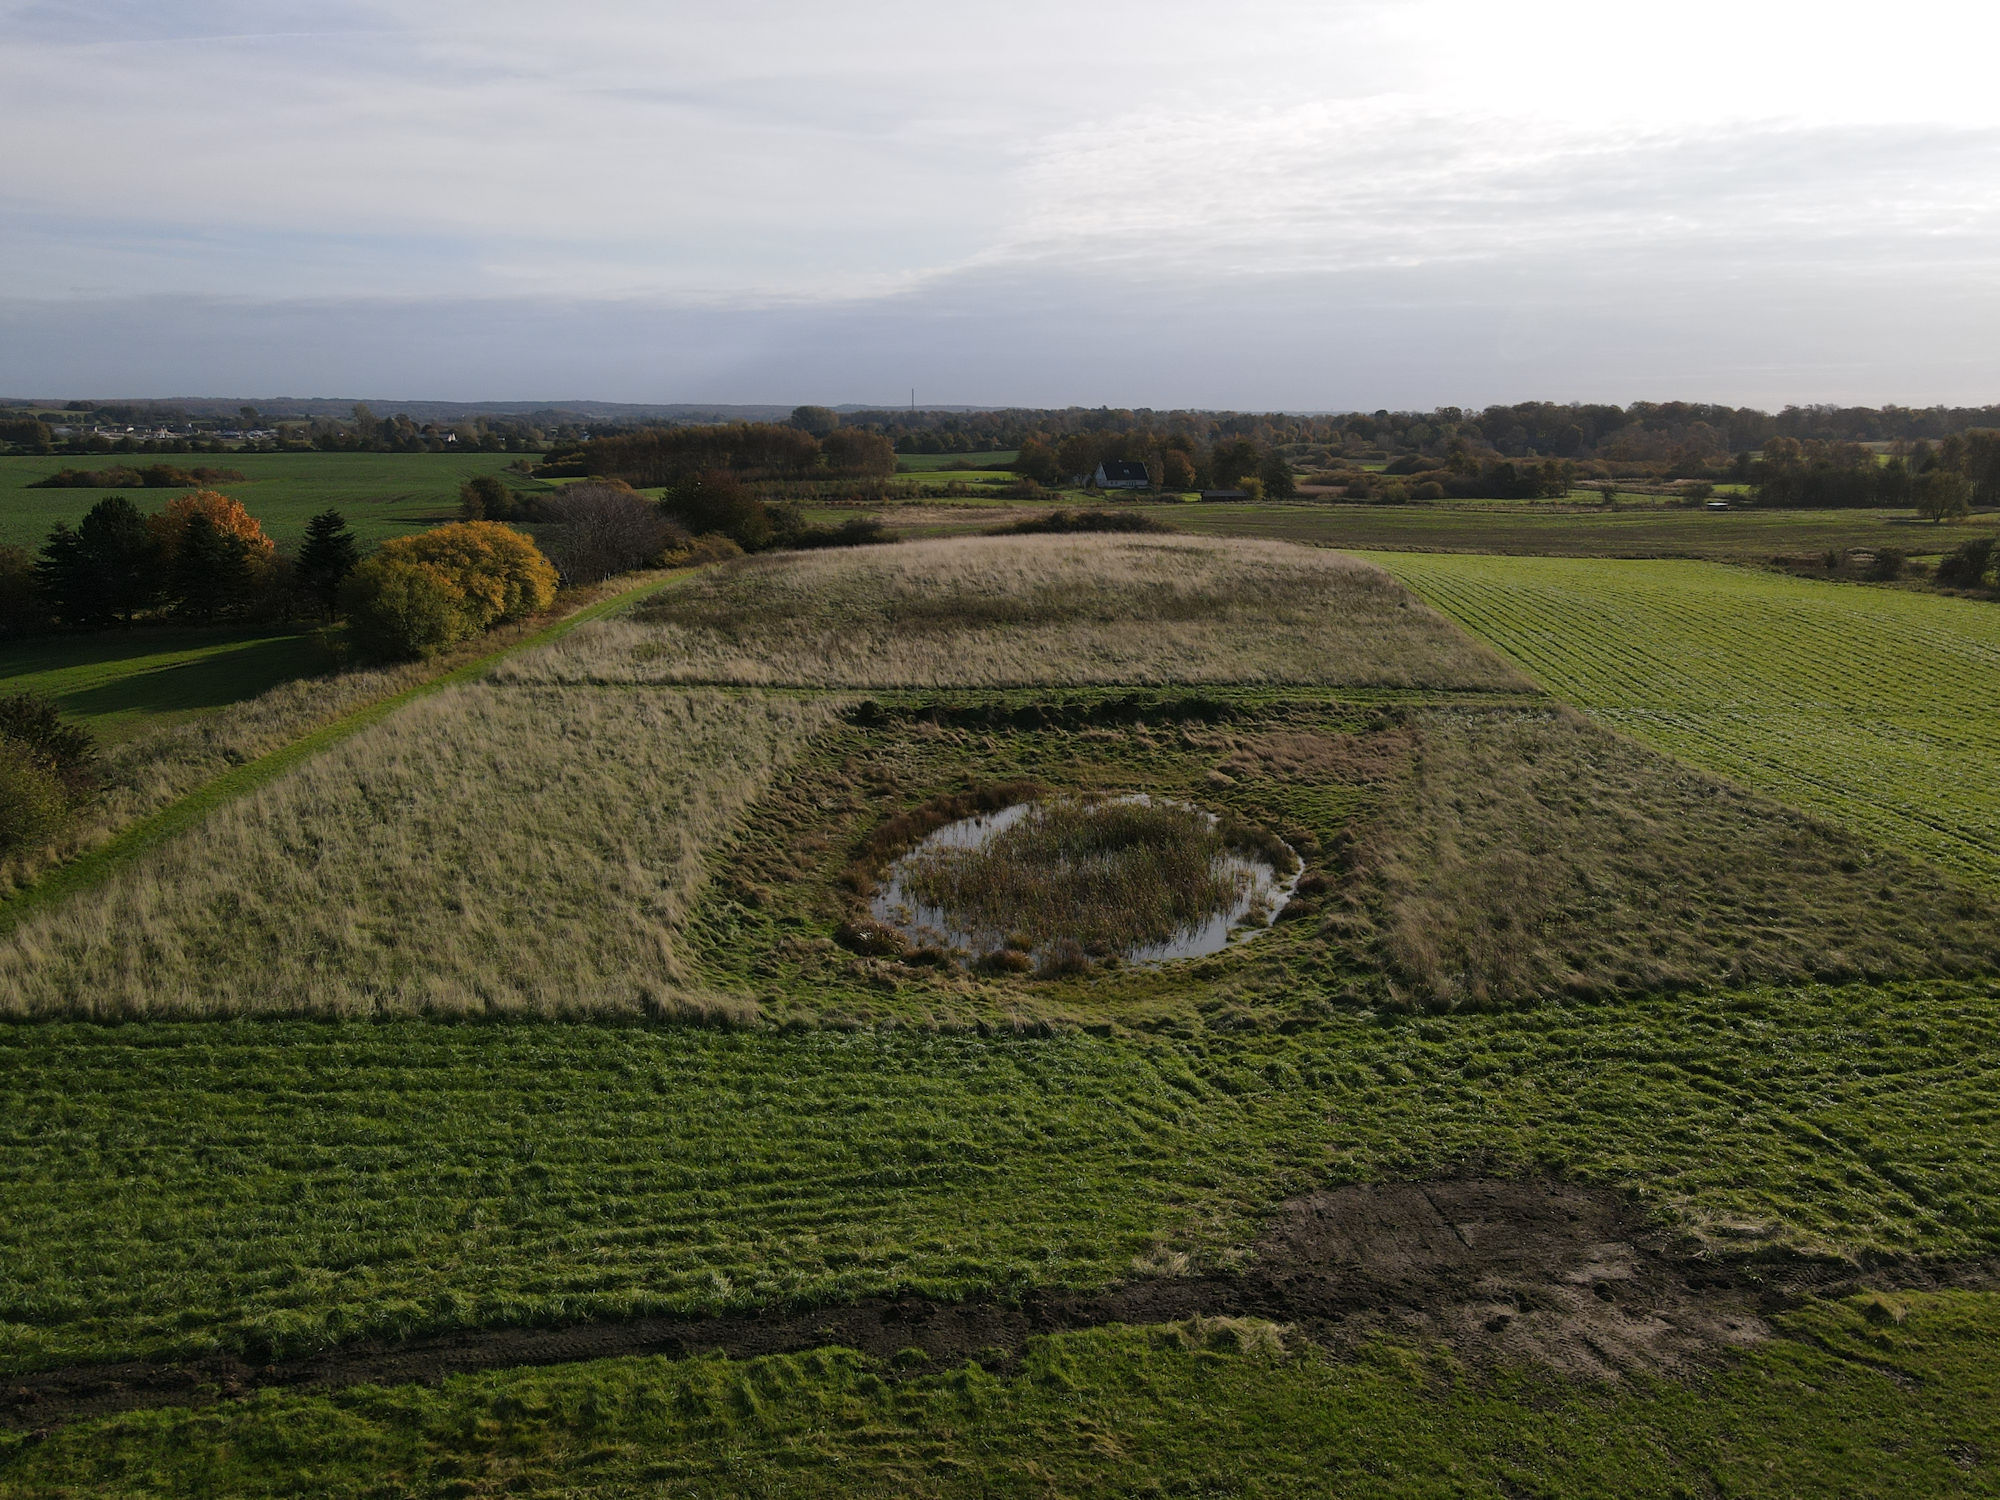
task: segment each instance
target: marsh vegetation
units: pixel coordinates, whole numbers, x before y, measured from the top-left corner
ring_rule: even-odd
[[[1266,926],[1287,895],[1279,880],[1296,875],[1299,861],[1288,848],[1188,804],[1136,794],[1110,797],[1062,797],[1023,803],[942,827],[891,866],[886,889],[872,903],[875,917],[897,925],[909,939],[978,955],[986,967],[1003,970],[1080,971],[1099,963],[1148,962],[1218,951],[1244,923]]]

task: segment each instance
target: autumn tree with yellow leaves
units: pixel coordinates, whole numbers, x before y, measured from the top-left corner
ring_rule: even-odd
[[[553,602],[558,580],[556,570],[527,535],[495,522],[469,520],[386,542],[348,576],[342,596],[357,647],[376,657],[425,657],[506,621],[541,612]]]

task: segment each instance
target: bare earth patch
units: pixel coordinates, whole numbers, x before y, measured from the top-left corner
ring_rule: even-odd
[[[300,1360],[261,1364],[226,1355],[191,1361],[74,1366],[15,1376],[0,1392],[0,1425],[41,1429],[117,1411],[245,1397],[265,1388],[313,1389],[437,1382],[468,1371],[644,1355],[679,1357],[715,1351],[740,1359],[838,1345],[884,1359],[915,1348],[936,1362],[1011,1367],[1033,1336],[1114,1323],[1160,1326],[1165,1337],[1219,1323],[1282,1343],[1310,1344],[1340,1355],[1380,1337],[1442,1345],[1475,1366],[1534,1364],[1589,1378],[1695,1371],[1770,1335],[1766,1317],[1815,1296],[1902,1285],[1992,1288],[2000,1276],[1991,1262],[1863,1270],[1826,1262],[1676,1256],[1616,1193],[1556,1181],[1469,1180],[1350,1185],[1286,1201],[1240,1270],[1141,1279],[1095,1294],[1039,1293],[1014,1302],[879,1298],[807,1311],[695,1319],[653,1319],[469,1332],[399,1344],[361,1343]]]

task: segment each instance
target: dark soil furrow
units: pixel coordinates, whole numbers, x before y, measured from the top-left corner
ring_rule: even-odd
[[[1710,1364],[1728,1350],[1768,1337],[1767,1315],[1803,1301],[1872,1287],[2000,1287],[2000,1262],[1862,1268],[1830,1261],[1684,1256],[1645,1232],[1635,1211],[1615,1194],[1558,1182],[1459,1181],[1357,1185],[1287,1201],[1241,1270],[1135,1281],[1099,1293],[1030,1295],[1017,1301],[941,1302],[921,1297],[877,1298],[804,1312],[686,1319],[654,1318],[561,1327],[475,1330],[395,1344],[360,1344],[269,1364],[224,1354],[192,1361],[88,1365],[34,1372],[0,1382],[0,1424],[34,1430],[122,1410],[234,1399],[262,1390],[429,1383],[474,1371],[638,1355],[724,1354],[738,1359],[840,1345],[883,1359],[918,1349],[927,1359],[897,1363],[914,1368],[972,1361],[1004,1370],[1035,1336],[1108,1324],[1166,1324],[1197,1317],[1266,1318],[1336,1353],[1377,1335],[1444,1343],[1469,1362],[1532,1362],[1577,1375],[1612,1379],[1628,1369],[1670,1373]]]

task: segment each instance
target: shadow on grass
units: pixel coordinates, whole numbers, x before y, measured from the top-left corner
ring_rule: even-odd
[[[59,682],[50,684],[50,694],[63,713],[85,721],[106,740],[122,740],[158,724],[195,716],[260,694],[284,682],[322,670],[325,654],[310,635],[302,633],[236,638],[188,633],[168,639],[135,634],[128,643],[134,669],[108,676],[96,671],[88,682],[65,690]],[[93,651],[93,661],[110,665],[110,654]]]

